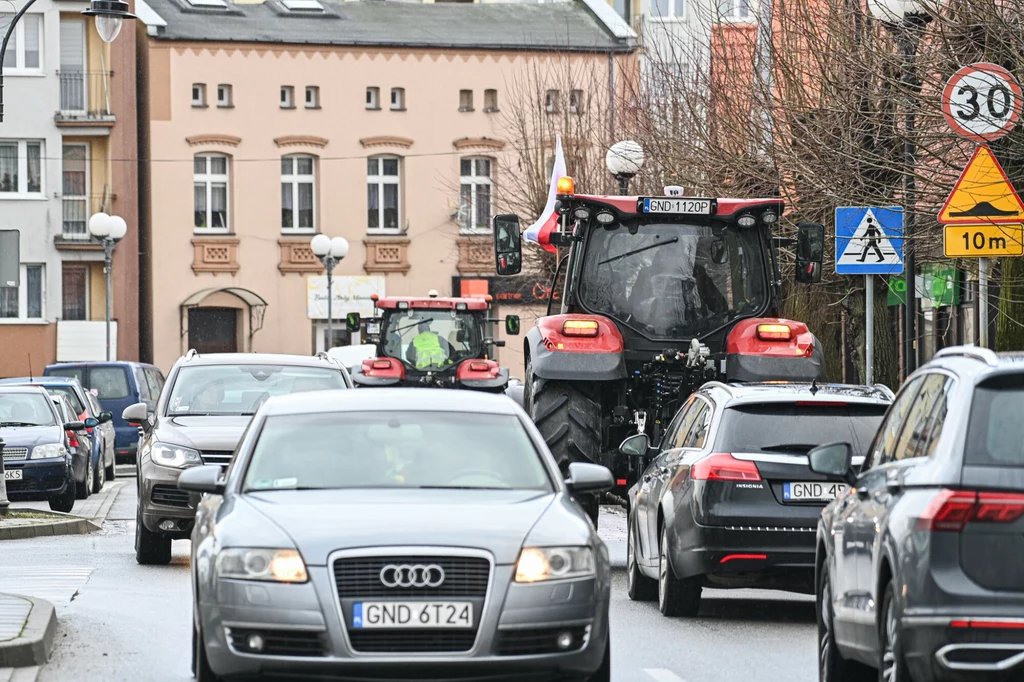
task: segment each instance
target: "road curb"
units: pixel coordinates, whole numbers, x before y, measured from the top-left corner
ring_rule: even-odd
[[[0,643],[0,668],[18,668],[43,665],[48,659],[53,647],[56,632],[57,620],[53,604],[41,599],[16,595],[8,595],[30,602],[31,608],[19,637]],[[21,679],[15,675],[10,679]]]
[[[0,541],[7,540],[29,539],[41,537],[87,534],[96,531],[101,530],[102,526],[88,519],[77,517],[71,517],[66,520],[59,520],[52,523],[47,523],[13,527],[9,528],[0,528]]]
[[[116,481],[116,478],[111,484],[111,489],[97,510],[96,514],[89,519],[101,527],[109,514],[114,502],[120,494],[123,484]]]

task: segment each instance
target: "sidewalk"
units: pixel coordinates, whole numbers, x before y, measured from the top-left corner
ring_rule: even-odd
[[[72,510],[72,515],[90,520],[101,527],[121,489],[134,479],[120,478],[115,481],[106,483],[100,493],[91,495],[88,499],[76,501]],[[49,504],[45,501],[33,501],[29,502],[11,502],[11,509],[29,509],[41,511],[49,511]],[[1,677],[0,682],[4,682]]]
[[[54,644],[57,622],[54,605],[44,600],[13,595],[0,594],[0,682],[34,682],[40,666],[47,661]]]

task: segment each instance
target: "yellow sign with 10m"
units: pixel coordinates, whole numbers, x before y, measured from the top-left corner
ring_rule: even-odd
[[[975,257],[980,258],[998,256],[1024,256],[1024,225],[945,225],[944,230],[944,254],[947,258],[962,257]]]

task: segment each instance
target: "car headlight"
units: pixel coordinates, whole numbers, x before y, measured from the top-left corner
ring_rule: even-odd
[[[33,448],[31,454],[30,459],[41,459],[64,458],[67,452],[63,444],[54,443],[50,444],[38,445]]]
[[[219,578],[225,578],[289,583],[304,583],[309,579],[302,556],[294,549],[226,548],[218,554],[216,562],[216,573]]]
[[[151,456],[154,462],[159,465],[175,468],[187,468],[202,464],[202,460],[199,452],[193,449],[164,443],[156,442],[151,446]]]
[[[517,563],[515,581],[522,583],[530,583],[551,580],[585,577],[595,575],[595,563],[592,549],[588,547],[528,547],[523,549]]]

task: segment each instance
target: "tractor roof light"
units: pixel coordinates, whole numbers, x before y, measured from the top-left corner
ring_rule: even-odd
[[[773,224],[777,222],[778,218],[777,214],[771,211],[766,211],[762,216],[762,223],[769,225]]]
[[[591,214],[589,209],[584,207],[578,207],[573,213],[574,217],[579,220],[585,220],[589,219]]]
[[[596,214],[596,218],[597,222],[603,225],[612,224],[615,220],[615,215],[608,211],[601,211]]]
[[[756,331],[759,339],[763,341],[790,341],[792,338],[792,330],[790,326],[782,324],[759,324]]]
[[[744,214],[737,219],[738,226],[747,228],[752,227],[756,225],[756,218],[752,215],[748,214]]]
[[[370,297],[372,301],[376,303],[380,299],[379,294],[376,293],[372,293]]]
[[[571,319],[563,321],[562,333],[567,336],[581,336],[590,337],[597,336],[599,331],[599,326],[596,320],[586,320]]]
[[[455,309],[459,311],[464,311],[468,309],[467,303],[463,302],[458,302],[460,303],[456,303]]]
[[[574,181],[572,177],[564,176],[557,181],[557,194],[564,195],[574,195]]]
[[[397,309],[402,310],[406,310],[410,307],[408,301],[401,301],[397,303]]]

